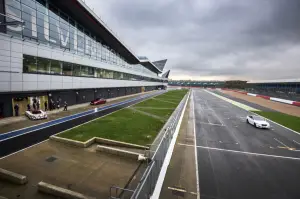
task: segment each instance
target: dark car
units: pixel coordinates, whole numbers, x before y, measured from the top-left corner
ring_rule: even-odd
[[[97,98],[94,100],[92,100],[90,104],[93,105],[105,104],[106,103],[106,99],[101,98]]]

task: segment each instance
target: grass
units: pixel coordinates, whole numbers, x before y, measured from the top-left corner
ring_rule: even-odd
[[[86,141],[94,137],[100,137],[115,140],[137,144],[142,145],[151,144],[155,138],[157,134],[163,126],[165,122],[160,119],[135,111],[129,108],[125,108],[109,115],[95,120],[80,126],[64,132],[58,135],[60,137],[71,139],[79,141]],[[167,121],[167,120],[187,92],[187,90],[179,90],[175,91],[170,91],[157,97],[161,100],[167,100],[172,98],[172,103],[164,102],[152,99],[147,100],[137,104],[133,107],[140,110],[157,116],[162,117]],[[170,108],[168,109],[158,109],[160,108]]]
[[[282,113],[278,112],[274,112],[260,111],[253,111],[253,112],[271,120],[278,123],[282,125],[298,132],[300,132],[300,117],[298,117]]]

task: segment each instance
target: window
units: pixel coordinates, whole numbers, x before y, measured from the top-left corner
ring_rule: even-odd
[[[60,75],[62,74],[62,62],[56,60],[52,60],[51,65],[51,71],[50,69],[51,73],[50,71],[51,74]]]
[[[64,62],[63,65],[63,75],[68,76],[72,76],[72,63],[70,63]]]
[[[94,77],[94,68],[93,67],[85,66],[81,66],[81,76]]]
[[[81,69],[81,66],[76,64],[73,64],[73,76],[80,76],[81,75],[81,71],[80,73]]]
[[[38,56],[37,61],[37,72],[40,73],[44,74],[48,74],[50,71],[51,60],[44,58],[39,58]]]
[[[36,73],[37,71],[37,66],[36,57],[32,56],[24,55],[23,60],[23,72],[26,73]]]

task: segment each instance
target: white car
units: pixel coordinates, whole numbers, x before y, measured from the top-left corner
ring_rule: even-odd
[[[270,128],[270,124],[262,117],[255,115],[249,115],[251,116],[247,116],[247,123],[248,123],[258,128],[264,128],[268,129]]]
[[[46,119],[47,117],[47,113],[41,110],[34,110],[32,111],[26,111],[25,114],[29,119],[34,120]]]

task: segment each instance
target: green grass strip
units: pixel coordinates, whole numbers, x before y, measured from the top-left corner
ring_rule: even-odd
[[[274,112],[260,111],[251,111],[258,114],[264,117],[280,124],[291,129],[300,133],[300,117],[298,117],[282,113],[278,112]]]

